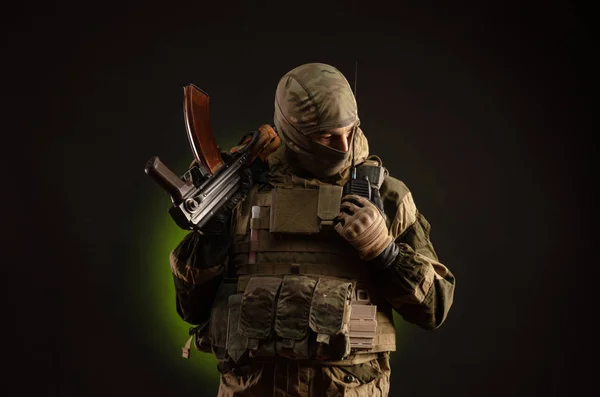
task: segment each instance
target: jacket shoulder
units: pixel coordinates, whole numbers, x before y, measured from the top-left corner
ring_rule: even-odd
[[[410,191],[404,182],[390,175],[386,175],[383,182],[380,190],[380,194],[385,203],[387,200],[390,204],[394,203],[398,206]]]
[[[388,175],[385,178],[380,190],[380,194],[382,198],[385,212],[387,217],[386,221],[386,225],[393,239],[395,239],[401,235],[416,222],[418,216],[418,212],[409,189],[403,181]]]

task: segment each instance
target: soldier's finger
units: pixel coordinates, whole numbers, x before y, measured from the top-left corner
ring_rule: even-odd
[[[364,198],[360,196],[353,194],[348,194],[343,197],[341,201],[344,202],[351,202],[355,204],[356,206],[361,207],[364,205]]]
[[[342,228],[345,224],[345,219],[343,217],[337,216],[333,219],[333,223],[335,227],[337,224],[341,224]]]
[[[359,202],[359,206],[362,207],[369,207],[373,205],[373,203],[368,199],[362,196],[356,196],[356,200]]]
[[[344,207],[341,208],[340,211],[341,212],[345,213],[349,215],[353,215],[354,214],[351,209],[344,206]]]
[[[337,217],[335,218],[339,220],[336,223],[334,220],[334,228],[338,234],[342,235],[345,222],[345,219],[342,217]]]
[[[348,201],[344,201],[346,202],[342,202],[340,209],[341,212],[345,212],[351,215],[353,215],[355,211],[359,209],[359,208],[354,202]]]

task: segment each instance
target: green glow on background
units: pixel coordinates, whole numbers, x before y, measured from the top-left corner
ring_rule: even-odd
[[[188,338],[188,331],[191,325],[183,321],[177,313],[175,305],[175,291],[173,277],[168,262],[169,254],[188,232],[179,228],[167,212],[163,203],[164,216],[157,217],[157,241],[153,244],[154,258],[160,258],[150,279],[153,286],[154,298],[153,306],[161,321],[161,325],[165,327],[166,334],[172,345],[169,355],[186,365],[195,373],[202,372],[204,381],[213,381],[218,384],[219,374],[216,368],[217,362],[213,355],[197,351],[192,344],[189,361],[180,356],[181,349]]]
[[[197,351],[192,343],[189,360],[181,356],[182,348],[189,337],[188,330],[192,326],[181,319],[176,310],[175,301],[175,290],[172,273],[169,264],[169,255],[189,231],[178,228],[168,212],[171,202],[169,195],[148,177],[148,181],[156,187],[156,194],[152,194],[141,214],[143,235],[147,238],[141,243],[145,245],[142,249],[142,270],[145,275],[138,300],[139,312],[145,313],[144,320],[149,330],[146,341],[149,348],[165,360],[169,369],[196,384],[201,384],[207,388],[217,388],[219,383],[219,373],[217,369],[217,361],[212,354]],[[189,162],[185,164],[167,165],[175,172],[189,166]]]

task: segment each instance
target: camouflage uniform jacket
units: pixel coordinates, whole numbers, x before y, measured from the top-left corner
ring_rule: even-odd
[[[417,208],[410,191],[402,181],[388,175],[381,186],[380,191],[387,217],[387,227],[399,249],[399,253],[392,265],[384,269],[372,268],[373,275],[382,294],[392,307],[403,319],[424,329],[430,330],[438,328],[445,320],[453,301],[455,278],[446,266],[440,263],[430,239],[430,224]],[[197,232],[190,232],[171,253],[170,259],[176,290],[176,310],[183,320],[194,325],[208,322],[216,293],[224,276],[235,277],[234,270],[227,268],[228,256],[233,239],[231,232],[220,235],[202,235]],[[259,176],[265,174],[255,173],[255,181],[261,191],[269,190],[273,187],[267,178]]]

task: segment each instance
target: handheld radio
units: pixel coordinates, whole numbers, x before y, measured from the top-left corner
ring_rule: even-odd
[[[355,163],[355,153],[356,129],[352,137],[352,157],[350,178],[343,188],[343,195],[349,194],[353,194],[361,196],[373,202],[383,214],[383,203],[379,193],[379,189],[387,172],[385,168],[380,165],[361,164],[358,168]],[[354,91],[355,100],[357,96],[357,68],[358,62],[356,62],[355,68]],[[374,163],[370,161],[366,163]]]

